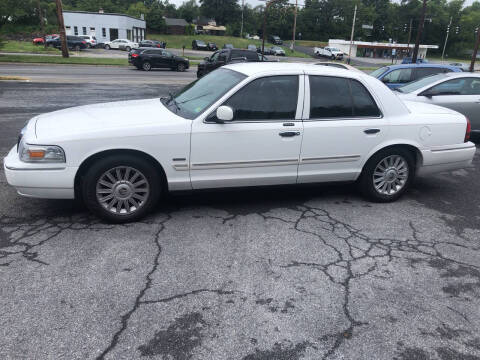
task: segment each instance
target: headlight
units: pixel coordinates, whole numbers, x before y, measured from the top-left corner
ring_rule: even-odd
[[[58,146],[50,145],[35,145],[25,144],[22,138],[19,144],[19,156],[21,161],[30,163],[34,162],[53,163],[65,163],[65,154],[62,148]]]

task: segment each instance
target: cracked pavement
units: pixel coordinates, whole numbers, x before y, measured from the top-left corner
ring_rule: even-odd
[[[477,155],[472,168],[418,179],[405,198],[393,204],[373,204],[362,199],[351,184],[301,187],[282,187],[197,193],[170,197],[142,222],[124,225],[105,225],[73,201],[43,200],[21,198],[7,185],[2,169],[0,173],[0,324],[0,359],[79,359],[163,359],[167,360],[226,359],[257,360],[334,359],[480,359],[480,226],[479,191],[480,159]],[[170,91],[173,87],[158,84],[121,87],[93,84],[0,83],[0,152],[5,154],[25,120],[40,112],[78,104],[154,96]]]

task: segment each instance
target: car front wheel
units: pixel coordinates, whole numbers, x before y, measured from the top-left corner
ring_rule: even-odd
[[[151,65],[150,63],[146,61],[146,63],[145,61],[142,65],[143,70],[146,71],[150,71],[151,69]]]
[[[130,155],[110,156],[97,161],[89,168],[83,177],[82,188],[83,199],[88,209],[101,218],[111,223],[124,223],[139,220],[149,212],[158,202],[161,192],[160,186],[161,179],[156,169],[152,167],[150,163],[142,158]]]
[[[110,46],[109,45],[105,45],[104,47],[106,50],[110,50]]]
[[[414,156],[405,149],[396,147],[380,151],[369,159],[364,168],[359,182],[363,193],[370,199],[377,202],[389,202],[397,200],[409,187],[415,175],[415,163]]]
[[[177,66],[177,71],[182,72],[184,72],[186,67],[185,68],[185,64],[181,63],[180,62]]]
[[[131,51],[131,47],[127,46],[126,49],[127,52],[130,52]]]

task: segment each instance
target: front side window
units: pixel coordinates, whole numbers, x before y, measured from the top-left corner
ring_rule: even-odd
[[[403,69],[397,69],[392,71],[384,76],[382,80],[384,82],[393,84],[400,83],[407,83],[411,81],[412,75],[412,68],[407,68]]]
[[[194,119],[236,85],[246,78],[246,75],[240,73],[229,69],[220,68],[206,75],[186,86],[178,93],[174,96],[169,98],[163,98],[162,103],[170,110],[178,115],[188,119]]]
[[[310,119],[333,118],[366,117],[377,117],[381,115],[380,111],[368,90],[359,81],[351,79],[327,76],[309,76],[310,84]]]
[[[254,80],[241,89],[226,101],[224,105],[230,106],[234,112],[234,120],[239,121],[272,120],[291,120],[295,118],[298,96],[298,75],[282,75],[276,76],[265,77]]]
[[[427,91],[432,95],[480,95],[480,79],[474,78],[465,78],[461,78],[453,79],[434,86]]]

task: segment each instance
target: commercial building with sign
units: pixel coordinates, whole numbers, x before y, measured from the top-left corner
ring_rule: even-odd
[[[145,39],[146,23],[143,18],[136,18],[125,14],[109,13],[104,13],[101,9],[98,13],[94,12],[78,11],[63,11],[66,33],[69,35],[91,35],[96,37],[98,43],[101,43],[118,39],[128,39],[132,41],[138,42]]]
[[[414,44],[385,43],[377,42],[373,42],[353,41],[351,48],[351,57],[387,58],[393,55],[400,56],[400,54],[407,55],[413,53]],[[338,49],[347,54],[349,53],[350,41],[337,39],[330,39],[328,45]],[[438,45],[420,45],[418,55],[419,58],[425,58],[427,54],[427,49],[438,49]]]

